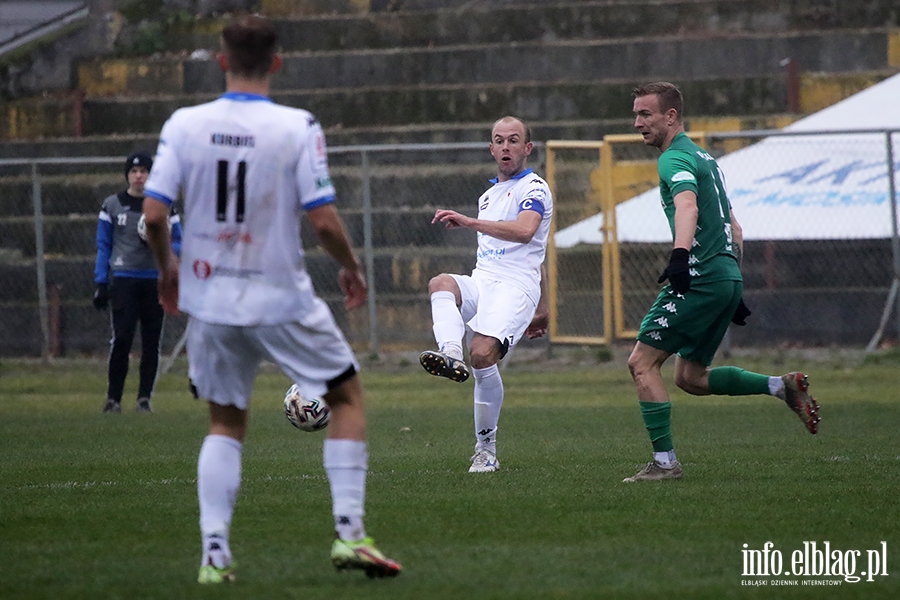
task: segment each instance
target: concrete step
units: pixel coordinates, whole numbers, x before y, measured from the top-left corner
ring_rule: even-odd
[[[886,28],[778,33],[739,33],[716,37],[659,37],[655,38],[570,40],[480,44],[430,48],[400,48],[285,54],[283,70],[273,81],[274,91],[337,89],[348,91],[370,87],[517,84],[530,81],[547,82],[607,81],[664,78],[678,81],[725,77],[753,77],[783,75],[782,59],[794,58],[802,70],[829,73],[855,72],[890,68],[889,47],[892,31]],[[173,58],[130,61],[92,61],[79,64],[78,86],[89,96],[143,94],[219,94],[224,88],[224,78],[217,61]]]
[[[363,14],[327,14],[274,20],[283,51],[345,51],[355,49],[381,49],[501,43],[542,42],[565,40],[664,37],[676,32],[681,36],[718,35],[736,33],[775,32],[878,27],[897,24],[896,4],[891,0],[871,0],[865,3],[781,2],[770,0],[627,0],[621,1],[550,2],[469,3],[463,7],[428,10],[371,11]]]
[[[331,165],[358,163],[344,154],[361,145],[441,144],[482,143],[486,146],[472,150],[444,150],[437,148],[415,152],[403,151],[370,153],[370,160],[380,164],[388,161],[377,157],[390,155],[390,164],[413,164],[480,163],[487,159],[486,148],[494,119],[475,122],[417,123],[390,126],[326,127],[325,131],[329,149],[341,152],[344,158],[332,155]],[[123,135],[114,134],[73,137],[56,137],[31,140],[10,140],[0,145],[0,161],[5,159],[54,158],[74,159],[86,157],[110,157],[111,162],[90,169],[101,174],[117,170],[119,160],[136,150],[145,150],[153,154],[158,144],[158,136],[155,132]],[[529,120],[534,140],[538,145],[546,140],[601,140],[606,134],[633,133],[633,119],[628,117],[609,119],[568,119],[553,121]],[[728,131],[779,128],[795,119],[796,115],[775,113],[742,117],[733,115],[686,117],[688,128],[701,131]],[[0,164],[0,175],[30,175],[30,167],[24,165],[14,168]],[[71,172],[84,172],[84,164],[71,167]],[[41,172],[57,172],[59,168],[41,167]],[[875,82],[866,80],[860,89]],[[841,100],[843,96],[837,95],[833,101]]]
[[[470,123],[491,123],[501,115],[514,114],[530,121],[541,122],[631,119],[631,89],[647,79],[635,80],[567,82],[522,82],[515,84],[412,86],[400,88],[364,88],[351,93],[340,90],[274,92],[273,99],[285,105],[305,108],[314,113],[327,131],[342,128],[402,127],[410,125]],[[787,84],[783,72],[769,75],[690,79],[680,83],[693,114],[746,116],[787,112]],[[86,135],[139,134],[158,132],[171,113],[178,108],[210,100],[217,96],[179,95],[138,98],[89,99],[85,102],[83,131]]]

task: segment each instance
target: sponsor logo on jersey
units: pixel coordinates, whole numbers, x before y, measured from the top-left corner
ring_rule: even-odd
[[[228,243],[239,242],[249,244],[253,243],[252,235],[248,232],[233,231],[222,231],[217,235],[216,240],[218,242],[224,242]]]
[[[218,276],[238,278],[241,279],[248,279],[252,277],[262,275],[262,271],[257,269],[244,269],[220,266],[213,267],[213,273]]]
[[[195,260],[192,265],[193,272],[196,278],[202,280],[208,279],[211,275],[212,271],[212,267],[207,261],[203,260]]]
[[[670,178],[673,183],[677,182],[688,181],[695,181],[695,177],[692,173],[685,171],[680,172],[676,173]]]
[[[316,177],[316,189],[318,190],[332,186],[332,182],[329,176],[322,177]]]
[[[503,255],[505,255],[505,248],[500,248],[498,249],[488,249],[482,250],[477,252],[477,260],[496,260],[502,258]]]

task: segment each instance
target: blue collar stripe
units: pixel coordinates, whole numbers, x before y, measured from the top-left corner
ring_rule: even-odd
[[[520,179],[532,173],[533,172],[531,168],[529,168],[516,175],[509,179],[512,180]],[[489,180],[489,182],[495,184],[499,182],[499,177],[494,178]]]
[[[237,101],[262,101],[273,102],[269,97],[261,95],[248,93],[231,92],[227,92],[220,97],[222,98]]]

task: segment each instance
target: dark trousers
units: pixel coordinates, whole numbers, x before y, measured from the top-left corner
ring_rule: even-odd
[[[110,287],[110,299],[112,335],[108,368],[108,384],[107,397],[121,402],[124,386],[129,367],[129,356],[138,322],[140,322],[142,348],[140,364],[139,398],[151,397],[157,375],[159,360],[160,342],[164,318],[164,312],[158,301],[157,280],[122,277],[114,279]]]

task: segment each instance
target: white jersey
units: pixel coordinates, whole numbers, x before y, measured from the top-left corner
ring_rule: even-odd
[[[299,231],[300,211],[334,201],[335,192],[329,176],[325,139],[320,125],[309,112],[276,104],[264,96],[228,93],[212,102],[175,111],[163,127],[154,164],[145,187],[145,194],[170,204],[181,194],[184,200],[184,228],[179,281],[179,310],[205,322],[233,325],[259,325],[314,321],[327,306],[316,297],[305,266]]]
[[[530,169],[526,170],[503,183],[494,178],[494,185],[480,197],[478,219],[493,221],[515,221],[522,210],[533,210],[542,215],[541,223],[530,241],[525,244],[503,240],[478,232],[478,250],[475,270],[511,284],[523,290],[537,303],[540,297],[540,267],[545,257],[553,210],[552,196],[547,183]]]

